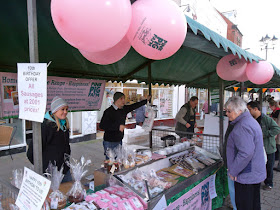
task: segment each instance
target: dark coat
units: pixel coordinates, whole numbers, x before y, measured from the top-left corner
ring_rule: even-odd
[[[43,120],[45,121],[41,124],[42,138],[42,147],[43,169],[44,174],[46,170],[50,161],[57,166],[58,166],[59,171],[62,165],[64,167],[63,171],[64,175],[67,171],[68,173],[69,168],[65,163],[64,159],[64,155],[66,154],[70,155],[71,151],[69,141],[69,130],[63,131],[60,129],[58,132],[56,123],[50,120],[46,119]],[[33,141],[31,141],[27,152],[27,156],[31,163],[34,164],[33,157]]]
[[[105,131],[104,136],[104,141],[114,142],[118,142],[122,141],[124,134],[124,133],[119,130],[120,126],[121,125],[125,125],[125,122],[127,114],[132,111],[146,104],[148,100],[143,100],[141,101],[130,105],[126,105],[121,109],[117,109],[117,110],[112,106],[111,106],[105,110],[100,123],[99,127]]]

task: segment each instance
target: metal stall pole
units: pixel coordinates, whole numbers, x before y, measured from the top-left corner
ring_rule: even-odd
[[[261,109],[262,111],[263,97],[263,90],[264,89],[260,88],[259,99],[259,101]]]
[[[224,129],[223,125],[224,117],[223,111],[224,107],[224,82],[220,77],[219,79],[219,93],[220,97],[219,104],[220,109],[219,112],[220,110],[219,119],[219,129],[220,127],[219,132],[220,140],[219,144],[220,146],[219,150],[221,155],[223,155],[223,146],[224,140],[223,142],[224,134]]]
[[[148,68],[148,74],[149,86],[148,84],[149,90],[149,95],[152,95],[152,83],[151,68],[151,63],[149,63]],[[149,144],[150,148],[152,148],[152,131],[150,131],[149,134],[150,143]],[[151,103],[151,98],[149,102]]]
[[[36,1],[37,0],[27,0],[28,22],[29,45],[30,63],[37,63],[39,62],[38,43],[37,22]],[[35,172],[39,174],[42,174],[43,170],[42,163],[42,150],[41,129],[41,123],[37,122],[32,122],[33,136],[33,148],[34,166]]]
[[[244,94],[244,89],[245,87],[244,82],[240,82],[240,97],[243,98]]]
[[[210,112],[210,76],[208,76],[208,91],[207,94],[208,92],[207,98],[208,96],[208,115]]]

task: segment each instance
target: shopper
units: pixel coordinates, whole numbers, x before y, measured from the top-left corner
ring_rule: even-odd
[[[104,142],[103,140],[104,154],[107,160],[108,158],[106,154],[107,149],[109,148],[113,149],[119,145],[122,144],[122,141],[124,134],[126,115],[130,112],[144,105],[150,100],[151,96],[148,96],[147,99],[141,101],[130,105],[125,105],[125,96],[124,94],[120,92],[116,92],[113,97],[114,102],[111,106],[104,111],[99,127],[105,131],[104,134]]]
[[[180,137],[181,138],[186,137],[189,139],[191,139],[193,135],[191,134],[186,134],[183,132],[189,132],[194,133],[194,129],[196,126],[196,121],[195,117],[196,113],[196,107],[198,103],[198,99],[196,96],[192,96],[189,102],[183,105],[180,109],[175,118],[177,122],[176,123],[175,131],[179,131],[180,132],[176,132]]]
[[[266,176],[265,159],[263,149],[263,141],[261,128],[257,121],[253,118],[247,109],[245,101],[237,95],[229,99],[225,105],[226,114],[231,122],[230,125],[234,125],[233,130],[229,133],[226,151],[228,171],[228,176],[234,181],[235,193],[235,201],[238,210],[245,210],[252,209],[257,210],[261,209],[260,200],[260,183],[265,180]]]
[[[273,168],[275,159],[276,145],[275,136],[280,133],[280,128],[272,118],[260,112],[260,105],[258,102],[252,101],[247,104],[247,106],[252,116],[257,120],[260,125],[262,129],[263,135],[263,140],[266,153],[267,157],[267,161],[266,166],[267,177],[264,182],[265,184],[266,185],[262,188],[265,190],[271,190],[273,186]]]
[[[269,106],[272,111],[271,115],[270,115],[275,121],[278,125],[279,127],[280,125],[280,109],[278,104],[279,103],[273,100],[269,102]],[[278,134],[275,139],[276,141],[276,147],[275,160],[278,160],[278,164],[277,165],[274,169],[275,170],[279,172],[280,172],[280,134]]]
[[[65,154],[70,155],[71,151],[69,141],[69,124],[68,120],[66,116],[68,112],[68,106],[67,102],[63,99],[57,96],[52,99],[51,105],[51,110],[45,113],[43,124],[41,124],[42,142],[42,150],[43,168],[43,172],[45,172],[48,166],[49,162],[50,162],[54,165],[58,166],[58,171],[63,165],[63,171],[64,177],[62,182],[67,182],[72,180],[69,168],[65,163]],[[27,152],[27,156],[31,163],[34,164],[33,155],[33,142],[31,141]]]
[[[142,106],[136,109],[135,110],[136,125],[138,125],[142,126],[145,120],[145,112],[146,110],[145,105]],[[142,96],[140,99],[140,101],[144,100],[145,98]]]
[[[237,210],[236,204],[235,201],[235,193],[234,182],[229,176],[228,174],[228,186],[231,202],[232,208],[233,210]],[[223,153],[224,165],[226,168],[226,169],[228,168],[227,165],[226,151],[228,139],[229,134],[230,134],[234,127],[234,124],[231,124],[230,121],[225,135],[225,139],[223,147]]]

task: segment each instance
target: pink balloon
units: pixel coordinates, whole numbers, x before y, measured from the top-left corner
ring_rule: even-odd
[[[123,58],[127,53],[131,47],[131,45],[126,36],[120,41],[120,42],[111,48],[107,50],[98,52],[88,52],[80,50],[80,53],[88,60],[94,63],[104,65],[111,64],[116,62]]]
[[[246,74],[248,78],[252,83],[257,84],[264,84],[270,81],[272,78],[274,74],[274,70],[272,65],[269,62],[265,61],[259,61],[259,63],[258,63],[254,61],[251,63],[249,63],[246,69]]]
[[[58,32],[65,41],[77,48],[85,51],[92,52],[102,51],[110,48],[117,44],[125,35],[127,33],[131,20],[132,13],[130,0],[81,0],[83,1],[75,0],[51,0],[51,13],[53,22]]]
[[[132,17],[131,24],[128,31],[127,36],[132,46],[137,52],[143,56],[151,59],[158,60],[167,58],[171,56],[179,50],[185,39],[187,31],[187,23],[186,18],[183,13],[175,2],[171,0],[137,0],[132,6]]]
[[[247,68],[247,63],[245,59],[242,56],[241,60],[237,55],[229,54],[231,55],[224,56],[218,63],[216,67],[216,71],[219,77],[225,80],[231,81],[232,80],[236,80],[242,76],[245,72],[246,66]]]
[[[240,82],[244,82],[249,80],[246,74],[246,68],[244,72],[240,77],[239,77],[235,79],[236,81]]]

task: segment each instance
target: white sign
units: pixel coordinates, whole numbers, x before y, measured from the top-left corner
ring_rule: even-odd
[[[216,189],[215,187],[215,183],[216,173],[214,174],[210,177],[209,186],[210,184],[209,189],[210,200],[211,199],[215,199],[213,198],[217,197]]]
[[[18,87],[19,109],[19,118],[38,122],[43,122],[44,116],[46,110],[47,94],[47,63],[18,63]]]
[[[166,209],[167,205],[166,198],[164,194],[162,197],[163,198],[161,198],[153,209],[154,210],[162,210]]]
[[[36,210],[41,209],[42,206],[50,189],[51,181],[50,181],[44,177],[34,172],[28,168],[24,167],[24,174],[22,184],[15,204],[22,210]]]
[[[143,90],[144,89],[140,88],[138,89],[137,90],[137,95],[142,95],[143,97]]]

